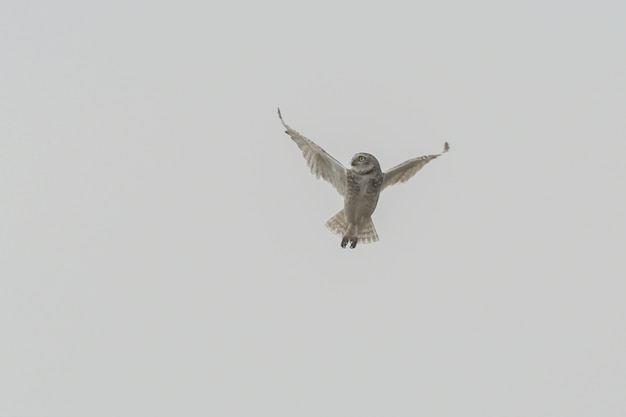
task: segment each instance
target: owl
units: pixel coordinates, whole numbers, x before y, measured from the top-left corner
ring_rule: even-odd
[[[317,178],[321,177],[332,185],[344,199],[344,207],[325,224],[334,233],[342,236],[341,247],[345,248],[349,243],[351,248],[355,248],[358,242],[363,243],[371,243],[379,240],[378,236],[371,217],[375,210],[381,192],[390,185],[405,182],[412,177],[426,164],[449,150],[449,144],[445,142],[443,151],[439,154],[421,156],[407,161],[392,168],[386,172],[382,172],[378,161],[372,154],[360,152],[354,155],[351,161],[351,168],[347,169],[319,146],[287,125],[278,108],[278,115],[288,134],[301,150],[311,171]]]

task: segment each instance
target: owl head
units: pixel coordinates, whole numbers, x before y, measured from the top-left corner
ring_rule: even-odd
[[[360,174],[366,174],[376,170],[380,172],[380,167],[379,163],[376,158],[372,155],[367,153],[358,153],[351,159],[351,165],[354,171]]]

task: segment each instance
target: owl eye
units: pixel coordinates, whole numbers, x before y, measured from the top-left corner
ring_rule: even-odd
[[[357,159],[360,159],[358,160],[362,162],[365,161],[366,158],[363,156],[361,156]]]

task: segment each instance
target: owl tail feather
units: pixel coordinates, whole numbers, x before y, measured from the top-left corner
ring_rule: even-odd
[[[343,208],[339,212],[326,222],[326,227],[332,232],[338,235],[343,236],[347,229],[348,225],[346,221]]]
[[[367,220],[364,220],[359,228],[358,239],[359,243],[369,243],[378,242],[379,238],[372,220],[370,216]]]
[[[376,230],[371,217],[368,218],[359,225],[357,238],[359,243],[372,243],[379,240]],[[327,221],[326,226],[330,231],[338,235],[343,236],[348,232],[348,224],[345,218],[344,211],[342,208],[337,214]]]

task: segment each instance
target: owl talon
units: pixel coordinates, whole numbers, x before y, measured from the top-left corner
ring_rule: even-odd
[[[350,243],[350,248],[355,248],[357,244],[358,240],[358,238],[352,238],[344,237],[341,242],[341,246],[342,248],[346,248],[347,244]]]

